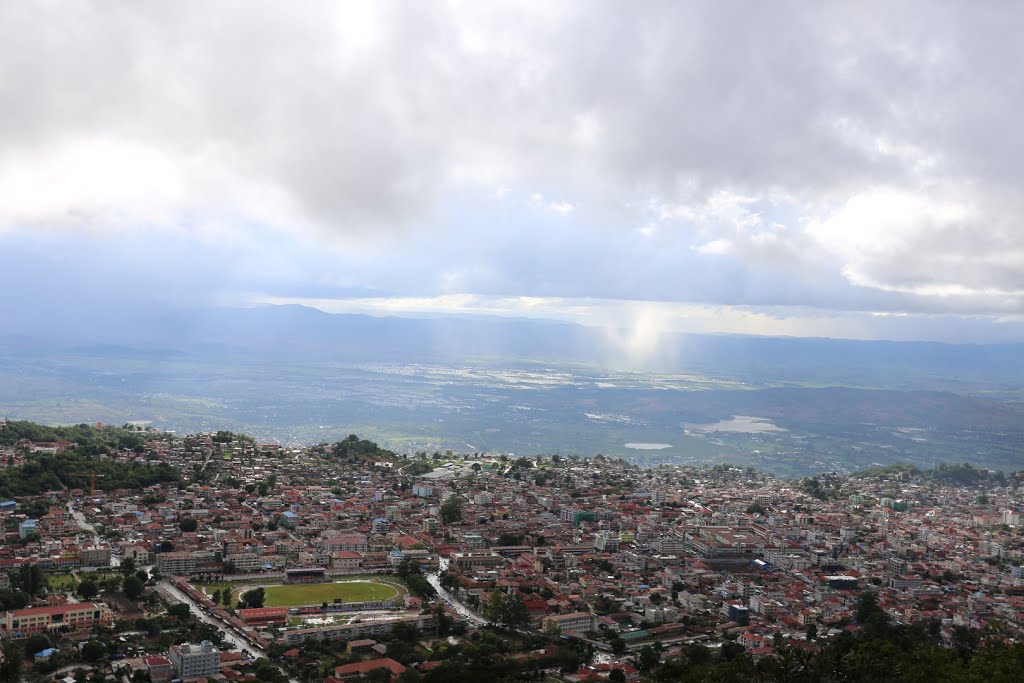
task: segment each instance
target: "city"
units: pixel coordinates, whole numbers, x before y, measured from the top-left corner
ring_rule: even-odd
[[[397,454],[354,436],[333,444],[285,448],[226,431],[178,437],[139,427],[81,427],[97,462],[148,477],[150,470],[175,477],[135,488],[112,488],[95,472],[61,470],[85,443],[27,439],[54,431],[28,423],[0,424],[0,469],[6,476],[49,468],[58,486],[0,503],[6,538],[0,556],[5,654],[21,647],[31,680],[99,680],[110,674],[129,680],[430,680],[469,680],[485,671],[514,680],[671,680],[672,663],[700,657],[756,663],[829,647],[828,643],[876,628],[923,625],[941,648],[1013,647],[1024,631],[1023,476],[957,466],[922,472],[908,466],[878,467],[850,476],[822,475],[787,482],[738,466],[641,468],[620,459],[448,452]]]

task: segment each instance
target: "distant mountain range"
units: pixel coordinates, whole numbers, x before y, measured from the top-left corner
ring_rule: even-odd
[[[297,305],[247,308],[214,308],[198,310],[157,310],[104,308],[56,318],[43,314],[5,320],[0,346],[37,352],[48,347],[63,349],[84,348],[112,356],[156,358],[178,354],[253,354],[304,360],[431,362],[456,363],[468,360],[513,363],[544,361],[571,362],[645,371],[686,372],[741,378],[747,382],[790,382],[807,384],[936,389],[1014,396],[1024,385],[1024,344],[982,345],[720,335],[665,334],[644,355],[629,353],[613,341],[617,331],[547,320],[494,317],[382,317],[328,313]]]

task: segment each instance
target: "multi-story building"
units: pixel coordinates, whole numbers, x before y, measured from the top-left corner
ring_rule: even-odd
[[[602,531],[595,535],[594,543],[594,547],[597,551],[613,553],[619,551],[620,542],[617,535],[606,531]]]
[[[657,540],[655,544],[655,548],[658,553],[666,555],[677,555],[685,552],[688,544],[685,540],[674,535],[666,535]]]
[[[326,534],[323,538],[323,548],[326,552],[331,553],[342,551],[351,551],[364,553],[368,551],[367,539],[365,535],[360,533],[344,533],[336,532]]]
[[[111,548],[107,547],[82,548],[79,553],[80,557],[81,565],[85,567],[109,567],[111,558]]]
[[[34,519],[26,519],[19,524],[19,536],[23,539],[32,534],[38,533],[38,521]]]
[[[197,562],[195,556],[189,552],[164,552],[159,554],[157,560],[157,564],[160,571],[164,576],[175,575],[189,576],[196,573]]]
[[[220,668],[220,651],[209,641],[204,641],[198,645],[186,643],[172,646],[169,652],[169,659],[181,678],[204,677],[209,677],[218,673]]]
[[[499,555],[491,552],[484,551],[481,552],[451,553],[451,559],[460,570],[472,569],[478,567],[487,567],[491,568],[501,566],[505,564],[505,559]]]
[[[340,552],[330,554],[331,564],[334,569],[344,571],[357,571],[362,567],[363,561],[363,555],[354,551],[338,551]]]
[[[545,629],[556,628],[561,635],[581,635],[591,631],[596,630],[596,617],[592,614],[588,612],[575,612],[566,614],[554,615],[549,616],[544,619],[543,624]]]
[[[239,553],[226,556],[225,561],[232,564],[236,573],[248,573],[261,571],[264,567],[265,561],[260,555],[253,553]]]
[[[145,657],[144,661],[149,674],[149,680],[153,683],[166,683],[170,681],[174,678],[175,672],[172,664],[167,658],[159,655],[153,655]]]
[[[85,602],[73,604],[28,608],[0,613],[0,626],[3,630],[3,634],[15,639],[28,637],[67,626],[73,632],[88,630],[94,625],[108,625],[114,620],[108,606],[102,603]]]

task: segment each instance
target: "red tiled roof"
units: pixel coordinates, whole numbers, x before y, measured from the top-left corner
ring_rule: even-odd
[[[388,670],[394,675],[398,675],[405,671],[406,667],[394,660],[389,658],[379,659],[354,663],[337,667],[334,670],[335,675],[340,677],[352,673],[360,673],[364,674],[375,669],[384,668]]]
[[[73,611],[93,609],[99,609],[95,603],[77,603],[71,604],[27,608],[11,611],[13,617],[18,618],[43,614],[62,614]]]

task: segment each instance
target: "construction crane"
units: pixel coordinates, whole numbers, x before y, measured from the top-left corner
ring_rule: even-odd
[[[106,475],[101,474],[97,475],[95,471],[89,472],[79,472],[69,473],[69,476],[89,476],[90,484],[90,492],[89,497],[91,498],[95,497],[95,483],[97,476],[102,477]]]

